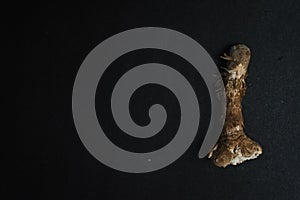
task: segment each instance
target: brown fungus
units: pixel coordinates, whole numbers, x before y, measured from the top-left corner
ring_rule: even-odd
[[[245,45],[239,44],[231,47],[229,55],[225,54],[220,57],[228,61],[227,69],[223,76],[225,84],[225,89],[227,100],[226,118],[223,130],[218,142],[208,155],[216,166],[223,167],[230,165],[236,165],[248,160],[255,159],[262,153],[262,149],[259,144],[248,137],[244,132],[244,125],[242,111],[242,98],[245,94],[246,88],[245,78],[247,77],[247,70],[250,59],[250,49]]]

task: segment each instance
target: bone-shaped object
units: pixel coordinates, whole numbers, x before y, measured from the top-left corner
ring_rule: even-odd
[[[236,165],[248,160],[257,158],[262,152],[262,147],[257,143],[248,137],[244,132],[244,125],[242,113],[242,97],[245,95],[246,87],[245,79],[247,75],[247,70],[251,55],[250,50],[246,45],[240,44],[231,47],[229,55],[225,54],[221,58],[229,61],[223,78],[225,83],[225,89],[227,101],[226,117],[223,130],[218,142],[208,155],[216,166],[225,167],[228,165]]]

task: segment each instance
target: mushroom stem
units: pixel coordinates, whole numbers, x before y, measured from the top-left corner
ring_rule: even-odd
[[[216,166],[223,167],[230,165],[236,165],[248,160],[257,158],[262,152],[262,148],[259,144],[248,137],[244,131],[244,122],[242,112],[242,99],[245,94],[246,88],[245,78],[247,77],[247,71],[251,54],[250,49],[245,45],[239,44],[231,47],[229,55],[225,54],[221,58],[229,61],[223,77],[225,84],[225,89],[227,100],[226,118],[223,130],[218,142],[208,155]]]

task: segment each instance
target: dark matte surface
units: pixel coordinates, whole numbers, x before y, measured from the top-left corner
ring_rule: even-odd
[[[18,157],[14,162],[16,179],[12,181],[6,181],[2,188],[8,192],[9,183],[15,189],[8,195],[24,199],[175,199],[300,199],[299,147],[300,139],[299,133],[300,125],[299,99],[300,53],[299,41],[300,7],[298,1],[193,1],[178,3],[171,0],[145,3],[141,1],[101,3],[94,5],[70,5],[63,7],[59,5],[41,5],[37,8],[25,9],[17,22],[22,36],[21,46],[24,57],[23,64],[17,68],[22,77],[17,94],[16,144]],[[98,44],[108,37],[125,30],[144,26],[154,26],[170,28],[185,33],[199,42],[210,54],[218,66],[226,65],[218,58],[230,45],[237,43],[246,43],[252,50],[252,55],[247,82],[249,87],[243,102],[246,128],[246,132],[263,146],[264,152],[259,159],[245,163],[237,167],[217,168],[207,159],[198,160],[197,154],[205,132],[200,131],[192,145],[182,157],[170,166],[156,172],[144,174],[129,174],[116,171],[104,166],[89,154],[78,137],[72,120],[71,105],[72,88],[76,73],[85,56]]]

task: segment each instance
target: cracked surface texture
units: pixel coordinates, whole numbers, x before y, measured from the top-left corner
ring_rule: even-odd
[[[244,131],[244,125],[242,111],[242,99],[245,94],[246,88],[245,78],[247,77],[247,71],[251,54],[250,49],[245,45],[239,44],[231,47],[229,55],[225,54],[221,58],[228,60],[228,64],[225,70],[223,77],[225,84],[227,103],[226,117],[223,130],[218,142],[209,154],[208,157],[212,159],[213,163],[217,166],[221,167],[225,167],[229,165],[236,165],[248,160],[257,158],[262,152],[262,148],[259,144],[248,137]]]

